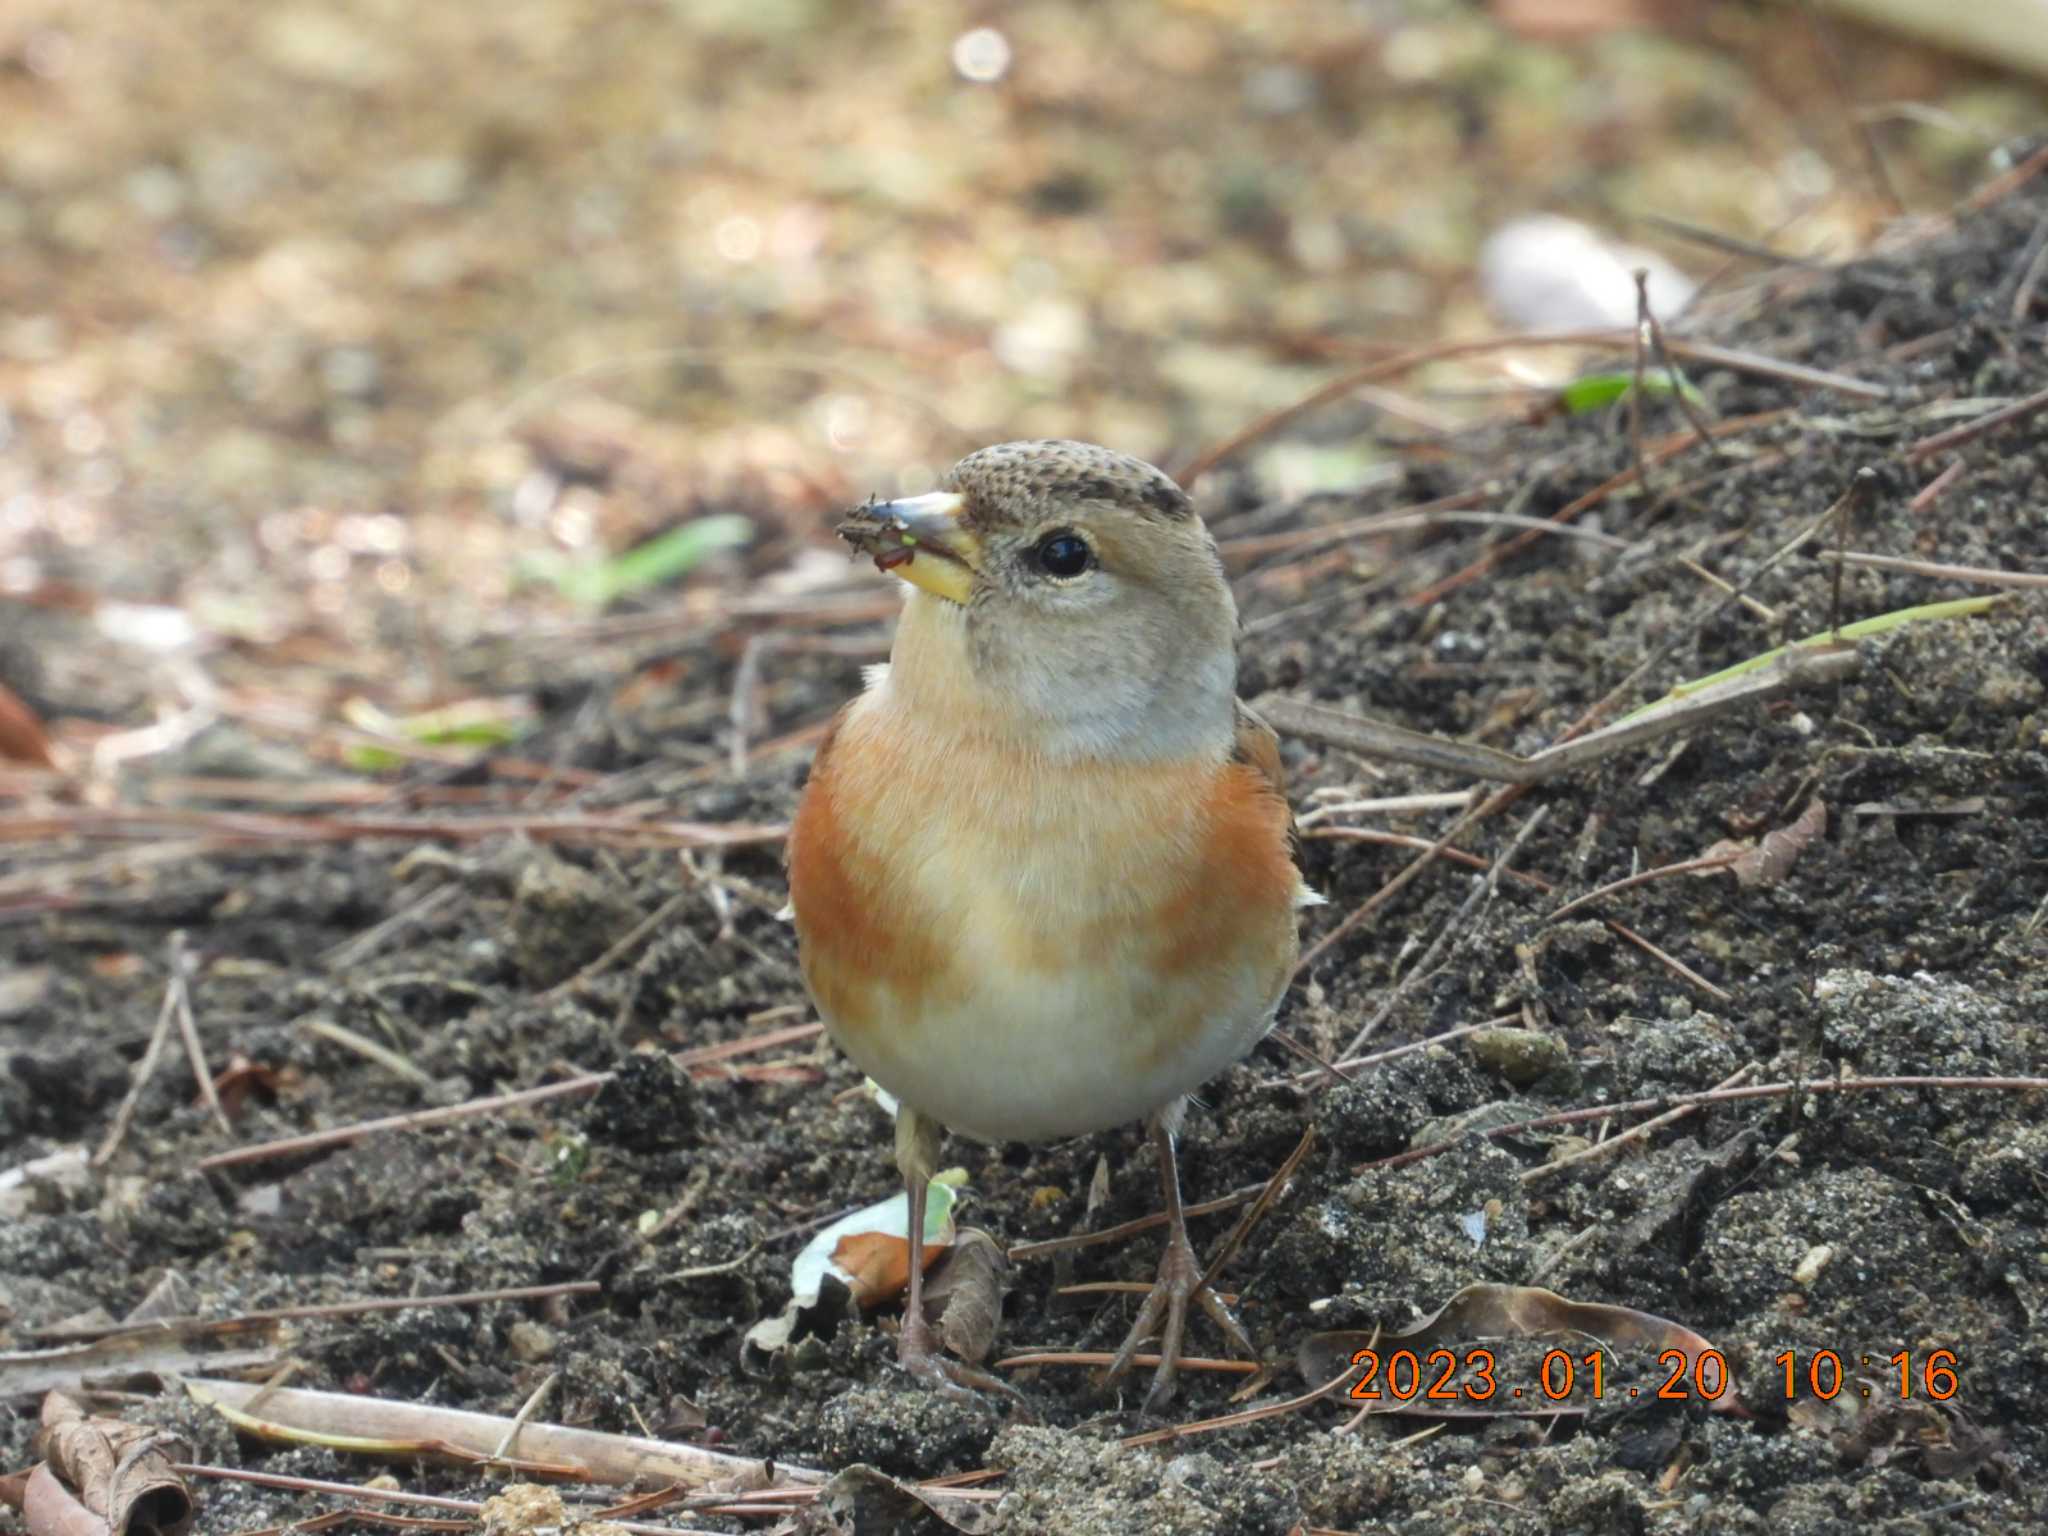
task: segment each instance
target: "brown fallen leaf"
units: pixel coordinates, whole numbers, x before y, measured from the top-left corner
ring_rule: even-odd
[[[1808,846],[1826,830],[1827,808],[1817,796],[1791,825],[1768,832],[1758,844],[1748,839],[1724,839],[1712,844],[1701,856],[1701,860],[1730,859],[1729,863],[1718,868],[1697,872],[1703,878],[1718,874],[1725,868],[1743,888],[1774,886],[1782,881]]]
[[[0,759],[49,769],[57,766],[43,723],[22,699],[4,684],[0,682]]]
[[[994,1507],[978,1499],[974,1492],[921,1487],[891,1476],[870,1465],[854,1464],[837,1473],[819,1492],[820,1506],[835,1519],[845,1523],[837,1528],[857,1530],[908,1530],[928,1527],[927,1520],[936,1519],[943,1527],[966,1536],[978,1536],[992,1526]]]
[[[946,1350],[971,1363],[983,1363],[992,1351],[1000,1326],[1004,1276],[1008,1265],[1003,1247],[987,1232],[976,1228],[960,1228],[943,1264],[933,1274],[924,1288],[924,1311],[938,1328]]]
[[[1617,1351],[1631,1346],[1681,1352],[1691,1368],[1709,1351],[1726,1360],[1702,1335],[1674,1321],[1620,1305],[1572,1301],[1544,1288],[1482,1283],[1466,1286],[1429,1317],[1408,1330],[1338,1330],[1312,1335],[1297,1350],[1297,1367],[1310,1383],[1322,1383],[1343,1372],[1355,1353],[1394,1341],[1415,1352],[1443,1341],[1482,1337],[1535,1337],[1559,1332],[1588,1336]],[[1713,1410],[1747,1417],[1731,1373],[1725,1375],[1726,1389],[1708,1401]]]
[[[22,1509],[33,1536],[184,1536],[192,1527],[194,1507],[191,1495],[164,1450],[180,1442],[153,1428],[92,1415],[81,1401],[54,1391],[44,1399],[40,1437],[45,1463],[31,1475]]]

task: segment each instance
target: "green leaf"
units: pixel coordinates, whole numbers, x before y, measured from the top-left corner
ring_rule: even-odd
[[[753,522],[735,513],[698,518],[657,536],[620,555],[599,561],[573,562],[559,556],[530,558],[523,564],[526,575],[549,582],[568,599],[587,609],[602,610],[619,597],[673,580],[685,574],[715,553],[745,544],[753,534]]]
[[[1624,722],[1667,702],[1679,699],[1714,685],[1772,665],[1789,651],[1832,644],[1837,641],[1852,642],[1915,624],[1973,616],[1989,611],[2007,599],[2004,594],[1942,601],[1894,611],[1843,625],[1837,630],[1821,631],[1785,646],[1777,647],[1710,674],[1676,683],[1665,696],[1622,717]]]
[[[1600,410],[1627,396],[1635,382],[1633,369],[1591,374],[1564,386],[1559,393],[1560,402],[1569,415],[1584,415]],[[1667,369],[1646,369],[1642,380],[1645,393],[1653,396],[1679,394],[1695,404],[1703,403],[1703,398],[1688,381]]]
[[[400,718],[388,714],[366,698],[347,699],[342,708],[343,717],[359,730],[434,746],[472,746],[490,748],[506,745],[527,733],[534,723],[522,702],[491,699],[467,700]],[[409,760],[405,754],[370,743],[354,743],[345,749],[345,761],[361,771],[382,772],[399,768]]]

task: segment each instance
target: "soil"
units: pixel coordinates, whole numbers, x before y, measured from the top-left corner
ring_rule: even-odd
[[[1147,1450],[1114,1443],[1155,1424],[1079,1369],[1017,1372],[1034,1421],[922,1391],[894,1368],[890,1317],[824,1316],[781,1358],[742,1360],[742,1335],[783,1306],[804,1234],[894,1187],[885,1120],[829,1045],[678,1069],[666,1056],[805,1018],[773,843],[707,855],[532,840],[183,843],[158,860],[54,839],[13,862],[63,898],[18,903],[0,932],[0,1162],[11,1165],[105,1137],[158,1016],[175,932],[191,946],[193,1008],[216,1069],[238,1055],[266,1070],[220,1132],[173,1054],[147,1082],[112,1163],[0,1224],[0,1348],[93,1307],[120,1317],[175,1272],[204,1312],[596,1279],[596,1296],[355,1316],[296,1325],[294,1383],[510,1414],[553,1376],[545,1418],[633,1434],[656,1429],[781,1461],[920,1477],[1003,1466],[990,1531],[1278,1536],[1301,1528],[1414,1532],[2019,1530],[2048,1515],[2048,1161],[2039,1093],[1945,1088],[1798,1093],[1715,1104],[1557,1174],[1531,1173],[1646,1116],[1486,1135],[1539,1114],[1752,1081],[2037,1073],[2048,1008],[2048,608],[2023,592],[1985,615],[1914,623],[1865,641],[1855,678],[1780,698],[1537,789],[1463,842],[1487,861],[1541,808],[1509,875],[1462,920],[1477,874],[1440,864],[1312,963],[1278,1026],[1328,1060],[1393,996],[1373,1049],[1503,1018],[1531,1035],[1462,1034],[1329,1079],[1274,1042],[1212,1084],[1187,1126],[1182,1177],[1194,1201],[1266,1180],[1310,1127],[1314,1150],[1224,1278],[1274,1375],[1258,1402],[1301,1392],[1295,1352],[1320,1329],[1408,1329],[1472,1282],[1527,1284],[1671,1318],[1725,1353],[1746,1412],[1657,1397],[1652,1352],[1623,1349],[1582,1414],[1350,1417],[1345,1398]],[[1779,413],[1663,463],[1579,520],[1629,548],[1543,537],[1433,603],[1411,601],[1512,532],[1452,525],[1241,567],[1244,692],[1282,691],[1517,752],[1544,745],[1630,675],[1630,704],[1831,625],[1837,588],[1817,543],[1764,567],[1869,468],[1877,480],[1845,536],[1850,548],[1962,566],[2048,571],[2044,417],[1917,460],[1910,443],[2042,386],[2041,314],[2010,316],[2024,251],[2048,214],[2048,178],[1985,210],[1834,270],[1775,273],[1724,299],[1711,331],[1725,343],[1850,374],[1895,392],[1883,404],[1728,369],[1693,370],[1703,409],[1722,422]],[[520,756],[590,779],[521,792],[554,810],[653,805],[677,821],[770,824],[786,819],[805,772],[801,747],[724,769],[738,622],[672,637],[657,674],[531,646],[456,658],[480,692],[531,689],[541,718]],[[1633,464],[1626,412],[1525,420],[1410,449],[1399,481],[1287,501],[1226,475],[1206,493],[1219,538],[1300,530],[1491,483],[1489,507],[1544,518]],[[1136,1127],[1054,1147],[948,1145],[966,1174],[965,1218],[1015,1244],[1144,1217],[1158,1201],[1149,1152]],[[1148,1280],[1158,1252],[1151,1236],[1012,1267],[1000,1347],[1113,1348],[1131,1301],[1061,1301],[1059,1280]],[[224,1147],[545,1083],[583,1070],[618,1073],[596,1096],[217,1171],[194,1165]],[[1826,824],[1775,882],[1740,885],[1725,871],[1642,883],[1553,924],[1565,899],[1790,824],[1817,797]],[[1333,815],[1304,835],[1313,943],[1403,867],[1412,851],[1327,834]],[[274,768],[278,748],[222,724],[124,780],[124,797],[217,807],[191,780]],[[191,1437],[194,1460],[344,1480],[369,1472],[337,1451],[264,1449],[167,1396],[121,1407]],[[758,741],[814,724],[859,684],[860,647],[775,654]],[[1286,746],[1295,806],[1460,787],[1295,740]],[[1844,622],[1986,590],[1924,575],[1851,568],[1838,584]],[[252,1530],[328,1506],[295,1494],[209,1484],[203,1529]],[[21,656],[52,653],[76,615],[23,612],[7,680],[57,713]],[[1850,1385],[1831,1403],[1783,1389],[1783,1354],[1836,1353]],[[424,767],[386,779],[393,810],[488,777]],[[1190,1376],[1173,1421],[1228,1413],[1237,1377]],[[483,1498],[496,1484],[461,1468],[404,1467],[406,1487]],[[1539,1345],[1501,1345],[1501,1381],[1536,1409]],[[0,1467],[27,1461],[30,1412],[0,1412]],[[1949,1350],[1960,1389],[1933,1401],[1924,1369]],[[1362,430],[1339,414],[1296,429],[1325,446]],[[1645,406],[1652,442],[1686,426],[1663,396]],[[657,930],[613,957],[612,946],[679,895]],[[1400,829],[1440,836],[1455,813],[1438,810]],[[1684,970],[1617,935],[1609,917],[1653,942]],[[1745,590],[1734,604],[1684,561]]]

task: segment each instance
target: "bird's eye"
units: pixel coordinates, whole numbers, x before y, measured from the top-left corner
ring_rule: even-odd
[[[1072,578],[1084,574],[1091,562],[1091,551],[1086,541],[1073,533],[1054,533],[1040,541],[1034,551],[1036,562],[1047,574],[1056,578]]]

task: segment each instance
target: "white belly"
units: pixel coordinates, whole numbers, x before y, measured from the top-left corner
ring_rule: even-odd
[[[1219,995],[1212,979],[1147,983],[1143,977],[1120,982],[1098,973],[1012,975],[971,1001],[894,1016],[888,1029],[840,1037],[840,1044],[864,1072],[899,1099],[956,1131],[981,1140],[1048,1141],[1141,1119],[1191,1091],[1245,1055],[1269,1028],[1278,997],[1247,967],[1242,984]]]
[[[1194,1089],[1246,1054],[1269,1028],[1287,976],[1260,959],[1277,953],[1270,937],[1247,931],[1243,958],[1227,955],[1176,974],[1160,974],[1155,943],[1142,942],[1152,913],[1130,903],[1130,885],[1075,880],[1071,856],[1037,859],[1022,849],[1000,862],[989,849],[945,843],[920,872],[936,891],[950,892],[955,972],[973,983],[880,1005],[886,1028],[832,1032],[851,1058],[884,1089],[948,1127],[978,1139],[1040,1141],[1087,1133],[1145,1117]],[[1273,914],[1291,935],[1293,915]],[[1060,900],[1043,900],[1058,885]]]

